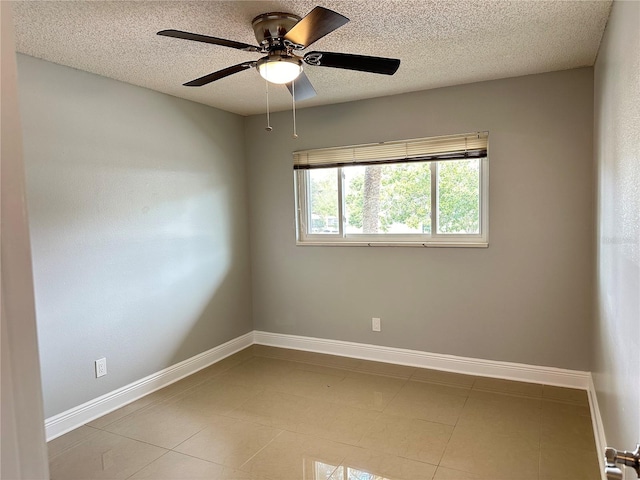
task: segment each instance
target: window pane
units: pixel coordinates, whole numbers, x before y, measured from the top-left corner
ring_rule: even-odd
[[[390,165],[344,167],[346,233],[382,234],[419,234],[431,232],[431,214],[430,210],[431,178],[430,168],[428,162]]]
[[[334,234],[339,233],[339,229],[338,218],[339,214],[338,201],[338,168],[326,169],[308,170],[309,202],[311,217],[309,222],[308,233],[313,234]]]
[[[480,159],[445,161],[438,163],[438,234],[480,234]]]

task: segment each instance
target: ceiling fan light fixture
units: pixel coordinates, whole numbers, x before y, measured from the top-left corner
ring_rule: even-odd
[[[297,78],[302,72],[302,61],[295,57],[280,55],[270,55],[261,59],[257,63],[256,67],[262,77],[271,83],[278,84],[286,84],[291,82]]]

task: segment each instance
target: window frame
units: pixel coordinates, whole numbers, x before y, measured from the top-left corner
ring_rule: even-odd
[[[422,247],[469,247],[484,248],[488,247],[489,229],[489,152],[485,156],[468,158],[479,160],[479,222],[480,232],[476,234],[458,234],[438,233],[438,169],[441,162],[465,160],[464,158],[448,159],[425,159],[424,162],[430,163],[431,173],[431,216],[432,234],[396,234],[382,233],[374,234],[346,233],[344,178],[344,169],[350,165],[342,164],[331,167],[336,169],[338,196],[338,232],[334,234],[328,233],[308,233],[308,223],[311,218],[310,204],[309,169],[294,169],[295,224],[296,232],[296,245],[301,246],[399,246]],[[397,163],[390,160],[388,163]]]

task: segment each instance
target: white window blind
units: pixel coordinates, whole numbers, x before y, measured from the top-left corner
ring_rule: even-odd
[[[488,132],[478,132],[467,134],[435,137],[361,145],[307,150],[294,152],[294,170],[300,170],[322,168],[330,168],[353,165],[366,165],[425,161],[434,160],[449,160],[469,158],[482,158],[487,156]]]

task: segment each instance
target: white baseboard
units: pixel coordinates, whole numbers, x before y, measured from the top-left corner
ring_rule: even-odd
[[[47,441],[51,440],[138,399],[175,382],[215,363],[253,344],[253,331],[243,335],[195,356],[155,373],[144,378],[45,420],[45,428]]]
[[[597,452],[601,474],[601,480],[607,480],[607,479],[604,469],[604,452],[607,445],[604,427],[598,403],[593,377],[590,374],[588,394],[591,416]]]
[[[589,390],[591,376],[589,372],[579,371],[549,367],[480,359],[374,345],[318,338],[254,331],[254,343],[270,346],[337,355],[359,359],[370,360],[479,376],[489,377]]]

